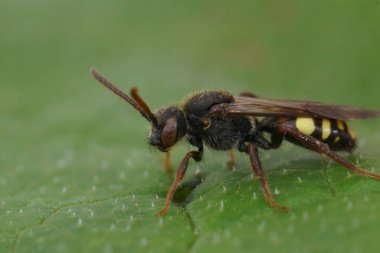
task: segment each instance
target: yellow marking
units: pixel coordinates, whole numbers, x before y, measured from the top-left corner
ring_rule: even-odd
[[[312,118],[308,118],[300,117],[296,119],[296,128],[301,132],[306,135],[310,135],[314,132],[315,128],[315,126],[314,122]]]
[[[350,128],[348,128],[348,131],[350,135],[353,140],[356,140],[357,136],[355,132]]]
[[[344,130],[344,125],[343,121],[339,120],[337,120],[337,123],[338,129],[343,130]]]
[[[334,140],[334,143],[336,143],[340,141],[340,137],[338,136],[336,136]]]
[[[331,124],[330,120],[326,119],[323,119],[322,122],[322,139],[325,140],[330,136],[331,132]]]

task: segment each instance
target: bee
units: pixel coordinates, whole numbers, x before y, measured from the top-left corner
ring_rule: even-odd
[[[356,136],[353,130],[347,126],[346,121],[352,119],[366,119],[380,116],[380,111],[355,108],[346,106],[324,104],[317,102],[294,100],[283,100],[259,98],[254,93],[244,92],[237,97],[226,91],[204,91],[193,94],[180,105],[164,107],[154,114],[139,95],[136,87],[131,88],[129,96],[111,83],[94,69],[90,72],[99,82],[130,104],[134,108],[151,124],[150,134],[148,140],[149,144],[165,153],[164,166],[168,170],[170,166],[170,150],[180,139],[185,138],[195,149],[187,153],[179,165],[173,182],[167,194],[164,208],[156,214],[161,217],[168,211],[172,200],[177,189],[185,175],[190,159],[200,162],[203,158],[204,144],[213,150],[230,151],[231,155],[230,166],[235,167],[235,150],[247,154],[254,174],[260,184],[264,196],[269,205],[280,211],[288,211],[288,207],[277,203],[272,194],[258,155],[258,149],[270,150],[278,148],[285,139],[299,146],[327,156],[352,172],[374,179],[380,179],[380,175],[360,168],[336,153],[334,151],[345,151],[350,152],[356,147]],[[264,133],[269,133],[270,139],[264,137]]]

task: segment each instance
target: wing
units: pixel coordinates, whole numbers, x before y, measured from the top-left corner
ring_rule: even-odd
[[[380,116],[380,111],[376,110],[370,110],[338,105],[323,104],[318,102],[295,100],[280,100],[237,96],[234,103],[230,103],[220,104],[213,106],[210,112],[214,114],[221,114],[227,116],[237,116],[241,115],[254,116],[288,117],[322,117],[336,119],[347,120],[356,118],[361,119],[373,118]]]

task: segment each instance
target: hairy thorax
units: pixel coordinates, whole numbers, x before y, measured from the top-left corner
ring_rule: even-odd
[[[230,117],[222,118],[219,116],[210,116],[208,113],[212,106],[223,103],[234,103],[234,98],[230,93],[223,91],[204,91],[206,92],[201,92],[194,95],[183,103],[183,110],[184,110],[188,128],[187,131],[189,138],[199,138],[209,147],[216,150],[226,150],[235,149],[238,145],[240,141],[252,132],[252,121],[246,117]]]

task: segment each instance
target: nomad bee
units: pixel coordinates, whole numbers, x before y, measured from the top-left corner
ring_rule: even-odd
[[[139,95],[136,88],[132,88],[129,96],[117,88],[96,71],[92,70],[92,75],[102,84],[129,103],[145,118],[151,123],[151,130],[148,143],[165,153],[164,165],[167,170],[170,166],[169,151],[180,140],[184,137],[197,149],[187,153],[178,167],[175,178],[167,194],[165,206],[157,215],[162,217],[168,210],[174,195],[186,172],[190,158],[200,163],[203,156],[204,144],[213,150],[230,151],[231,155],[230,166],[234,168],[234,150],[248,154],[253,172],[259,181],[266,200],[275,209],[285,211],[289,208],[278,204],[274,199],[271,193],[258,154],[258,148],[267,150],[278,148],[284,139],[315,152],[326,155],[351,171],[364,176],[380,180],[380,175],[361,169],[333,151],[352,151],[356,146],[356,135],[348,126],[346,121],[353,118],[366,119],[380,116],[380,111],[368,110],[336,105],[327,105],[316,102],[291,100],[276,100],[260,98],[249,92],[242,93],[237,97],[225,91],[207,91],[196,93],[188,98],[183,104],[160,109],[157,113],[153,114],[147,105]],[[263,137],[264,132],[270,133],[270,140]]]

